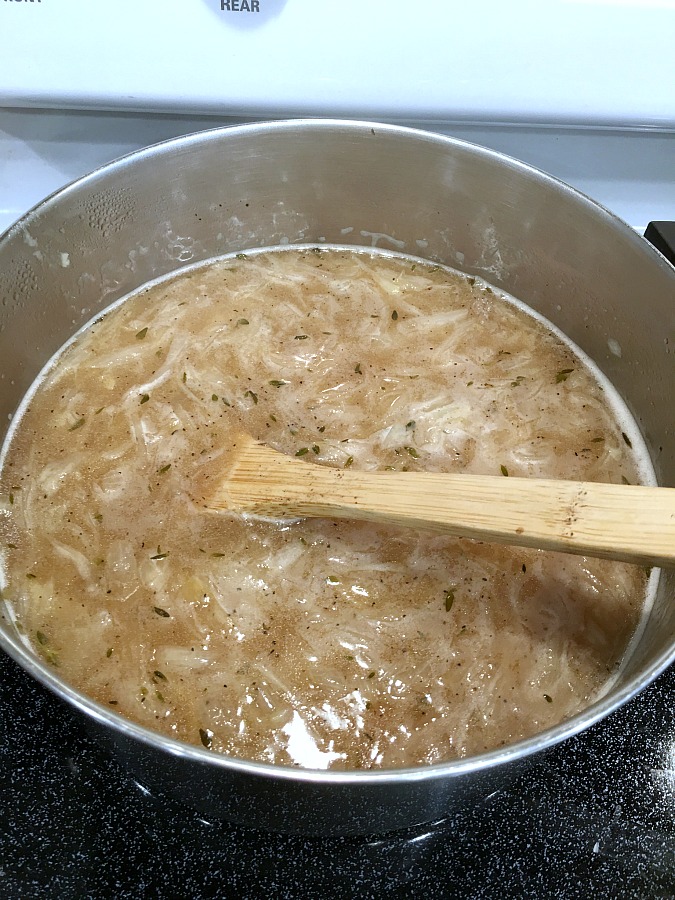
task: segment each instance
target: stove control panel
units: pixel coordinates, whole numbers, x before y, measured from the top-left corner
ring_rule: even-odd
[[[112,5],[74,0],[0,0],[0,106],[79,108],[202,113],[246,117],[312,115],[372,118],[422,123],[481,122],[659,128],[675,130],[675,53],[675,0],[476,0],[461,4],[438,0],[194,0],[117,0]]]

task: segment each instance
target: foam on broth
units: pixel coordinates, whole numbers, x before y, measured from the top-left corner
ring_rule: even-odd
[[[619,563],[474,542],[395,528],[322,520],[272,523],[209,513],[193,500],[195,483],[227,467],[230,435],[241,427],[280,450],[326,465],[570,478],[614,482],[654,481],[639,432],[610,386],[571,343],[529,310],[472,278],[401,255],[330,248],[273,250],[222,260],[187,271],[137,293],[80,333],[50,364],[29,395],[4,447],[0,476],[0,546],[4,595],[26,640],[80,690],[143,725],[233,756],[319,768],[412,766],[475,754],[532,735],[569,717],[589,703],[613,677],[645,607],[647,576],[641,569]]]

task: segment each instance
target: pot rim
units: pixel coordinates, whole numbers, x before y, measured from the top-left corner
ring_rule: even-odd
[[[258,762],[232,757],[167,737],[135,723],[73,688],[39,658],[27,645],[0,626],[0,647],[30,675],[60,698],[81,712],[123,736],[175,757],[259,778],[323,785],[382,785],[433,781],[487,770],[499,765],[530,757],[586,730],[629,701],[657,678],[675,659],[675,637],[670,647],[637,674],[619,691],[610,690],[602,697],[566,721],[531,737],[489,752],[424,766],[365,770],[321,770]],[[652,257],[653,263],[666,269],[675,281],[675,269],[664,256],[614,213],[580,191],[539,169],[500,152],[456,138],[416,128],[380,122],[333,118],[299,118],[256,122],[218,127],[171,138],[126,154],[59,188],[37,203],[0,235],[0,245],[28,229],[34,219],[64,196],[93,185],[116,170],[122,170],[139,160],[237,134],[307,130],[336,130],[354,134],[387,133],[408,139],[453,147],[490,159],[503,167],[547,183],[560,193],[582,205],[590,207],[605,218],[642,252]],[[9,619],[0,608],[0,619]]]

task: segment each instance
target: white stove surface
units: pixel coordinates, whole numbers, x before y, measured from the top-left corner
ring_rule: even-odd
[[[587,194],[642,233],[650,220],[675,220],[675,132],[646,129],[627,130],[479,124],[458,124],[426,127],[500,151],[548,172]],[[242,119],[173,115],[0,108],[0,233],[37,202],[69,182],[118,157],[158,141],[216,126],[237,124]]]

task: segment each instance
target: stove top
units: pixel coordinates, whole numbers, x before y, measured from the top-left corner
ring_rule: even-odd
[[[445,897],[675,897],[675,721],[673,714],[675,667],[667,671],[650,688],[603,722],[542,756],[511,786],[432,825],[371,837],[319,839],[264,833],[204,819],[168,798],[151,794],[104,752],[88,733],[81,715],[52,696],[0,653],[0,894],[3,898],[272,897]],[[646,133],[638,135],[462,126],[451,133],[497,148],[551,171],[605,203],[642,231],[650,218],[675,219],[674,135]],[[48,192],[105,161],[147,143],[220,122],[182,118],[24,112],[0,110],[0,230]],[[665,253],[672,225],[655,223],[650,238]],[[643,177],[636,173],[631,149],[638,145],[651,164]]]
[[[320,839],[259,832],[205,819],[165,797],[154,796],[133,779],[88,736],[83,718],[27,677],[9,658],[1,655],[0,668],[0,894],[5,898],[260,897],[290,898],[401,897],[453,898],[532,897],[672,897],[675,893],[675,724],[672,713],[675,673],[673,668],[633,701],[592,729],[545,754],[507,789],[433,824],[382,836]]]

